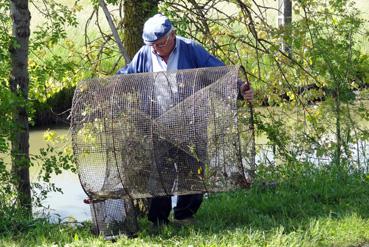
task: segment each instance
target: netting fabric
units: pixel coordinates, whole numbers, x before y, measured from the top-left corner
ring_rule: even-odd
[[[240,142],[237,130],[237,108],[236,103],[238,92],[238,66],[219,67],[184,70],[172,72],[144,73],[128,75],[119,75],[107,78],[96,78],[83,81],[78,84],[74,95],[71,116],[71,126],[73,149],[77,161],[79,177],[83,188],[91,198],[101,199],[108,198],[140,198],[164,195],[187,194],[215,191],[224,191],[234,187],[235,182],[232,178],[245,175],[240,154]]]

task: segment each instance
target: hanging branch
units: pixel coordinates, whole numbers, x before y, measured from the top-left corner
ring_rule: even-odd
[[[119,48],[120,52],[123,56],[125,60],[125,61],[127,65],[130,61],[129,55],[124,47],[122,42],[119,36],[116,28],[113,22],[112,18],[104,0],[99,0],[99,4],[100,6],[103,10],[109,25],[115,40]]]
[[[250,158],[251,160],[250,165],[249,174],[252,179],[255,178],[256,164],[255,160],[256,156],[256,149],[255,144],[256,146],[255,133],[254,113],[254,111],[253,106],[251,102],[248,102],[248,108],[250,116],[249,121],[249,130],[251,133],[251,151]],[[250,81],[249,80],[248,75],[244,66],[240,66],[241,70],[245,77],[246,82],[249,88],[251,87]]]

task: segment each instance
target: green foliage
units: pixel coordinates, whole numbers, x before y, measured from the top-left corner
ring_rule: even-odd
[[[234,1],[230,4],[222,1],[209,1],[202,3],[191,1],[173,1],[167,0],[160,5],[161,10],[173,20],[178,33],[196,39],[227,63],[242,64],[246,69],[256,93],[256,104],[275,107],[257,109],[255,118],[259,135],[267,137],[268,143],[273,148],[276,161],[309,160],[308,156],[322,158],[333,162],[349,161],[353,165],[368,165],[366,160],[355,157],[354,153],[362,157],[367,150],[361,148],[353,151],[352,145],[361,141],[367,131],[367,119],[361,118],[366,110],[362,107],[358,108],[361,101],[367,97],[366,90],[369,70],[368,55],[363,53],[360,43],[364,36],[364,22],[360,17],[360,12],[355,7],[353,1],[345,0],[324,2],[320,1],[295,1],[293,7],[293,20],[291,24],[283,27],[275,27],[268,19],[268,13],[263,11],[251,1]],[[281,45],[289,47],[291,55]],[[269,162],[262,159],[261,163]],[[247,144],[247,134],[245,138]]]
[[[74,86],[79,79],[77,71],[80,68],[79,61],[76,57],[76,53],[72,59],[68,54],[55,54],[56,47],[63,45],[66,50],[74,51],[73,41],[63,43],[67,38],[67,28],[74,27],[78,25],[76,14],[80,10],[80,6],[76,3],[70,7],[59,3],[53,0],[48,1],[34,1],[32,2],[38,12],[44,19],[40,24],[36,26],[32,32],[30,43],[30,50],[29,71],[31,80],[30,87],[30,98],[40,102],[44,102],[58,92],[64,87]]]
[[[49,145],[46,149],[41,149],[39,154],[32,157],[32,161],[36,162],[40,164],[41,168],[38,175],[38,182],[34,182],[32,185],[33,193],[33,205],[37,207],[43,207],[43,203],[46,198],[47,200],[48,193],[52,192],[56,192],[63,193],[62,189],[56,186],[51,180],[51,176],[55,175],[59,175],[63,172],[70,170],[73,172],[76,172],[73,154],[66,154],[66,152],[54,150],[56,149]]]
[[[11,32],[10,25],[10,16],[6,14],[1,14],[0,19],[0,81],[1,85],[6,85],[7,77],[9,73],[9,62],[8,64],[9,58],[8,47],[11,41],[10,32]],[[3,13],[9,13],[9,1],[0,1],[0,12]]]
[[[9,46],[12,41],[11,37],[12,23],[10,18],[9,1],[0,0],[0,10],[2,14],[0,17],[0,113],[0,178],[1,182],[0,187],[0,234],[6,232],[10,233],[23,230],[31,227],[34,222],[26,213],[24,209],[20,207],[15,203],[17,196],[16,179],[10,169],[10,165],[8,162],[12,159],[9,144],[10,137],[18,131],[18,127],[14,124],[12,116],[18,106],[25,107],[31,114],[34,110],[32,104],[15,96],[9,89],[10,61]],[[52,56],[49,58],[44,58],[42,53],[44,49],[49,49],[61,39],[66,38],[65,25],[75,25],[76,21],[71,11],[66,7],[52,1],[41,1],[45,8],[39,8],[43,13],[49,17],[49,21],[35,30],[32,36],[32,44],[30,48],[33,57],[43,57],[42,59],[30,61],[31,91],[30,98],[42,100],[45,97],[50,97],[50,89],[54,86],[61,87],[60,82],[65,81],[66,74],[71,78],[75,64],[65,60],[60,56]],[[57,150],[53,147],[49,147],[45,150],[41,150],[41,155],[33,157],[33,162],[38,162],[42,167],[40,176],[42,176],[43,184],[34,185],[41,197],[35,196],[34,200],[39,203],[46,195],[48,191],[53,191],[60,190],[52,184],[47,184],[49,178],[51,173],[59,173],[64,169],[75,169],[70,165],[73,160],[71,155]],[[49,87],[48,94],[43,91],[38,94],[33,92]],[[51,85],[50,81],[52,81],[57,85]]]
[[[38,63],[36,63],[32,60],[30,61],[29,68],[32,73],[31,75],[32,81],[38,83],[32,83],[30,90],[31,90],[31,97],[41,103],[46,101],[64,88],[70,87],[75,85],[76,83],[74,76],[75,76],[77,65],[74,61],[70,61],[58,55],[52,55],[49,57],[47,57]]]
[[[77,10],[76,5],[71,8],[52,0],[46,1],[35,1],[37,0],[31,2],[37,6],[39,13],[45,16],[46,20],[35,28],[32,33],[31,45],[30,46],[33,52],[44,49],[45,48],[49,48],[56,44],[61,40],[67,38],[66,26],[76,26],[78,23],[75,14]]]
[[[284,41],[289,44],[293,54],[290,59],[286,59],[285,54],[269,54],[274,57],[272,73],[278,77],[274,79],[280,86],[274,83],[273,88],[280,88],[282,91],[276,90],[279,96],[288,89],[291,93],[287,92],[288,104],[297,106],[294,111],[304,113],[297,116],[294,120],[286,117],[282,126],[289,126],[290,120],[294,123],[289,135],[295,137],[293,141],[294,145],[291,150],[307,153],[316,150],[315,156],[321,156],[330,157],[332,161],[338,162],[347,159],[354,163],[359,161],[352,157],[352,153],[349,149],[349,145],[361,141],[357,138],[362,128],[358,126],[363,123],[363,119],[357,118],[356,106],[360,99],[355,95],[354,90],[363,90],[364,79],[368,67],[358,44],[363,22],[359,17],[359,12],[352,6],[351,1],[331,1],[328,6],[318,2],[305,1],[295,5],[295,9],[304,14],[284,30],[278,30],[273,34],[277,38],[283,35]],[[298,94],[298,88],[311,85],[315,85],[315,91]],[[281,105],[287,112],[291,112],[291,108],[282,101]],[[315,101],[322,101],[314,107],[308,106]],[[366,150],[357,150],[358,154]],[[356,83],[361,81],[361,87]],[[271,83],[265,83],[266,88]],[[274,126],[274,120],[270,121]],[[275,125],[276,129],[281,127]]]
[[[304,130],[312,145],[306,146],[311,149],[316,143],[320,142],[318,149],[319,153],[327,155],[334,161],[339,163],[343,160],[358,161],[352,159],[352,153],[349,149],[354,137],[360,132],[358,124],[363,119],[353,119],[357,114],[355,107],[357,97],[354,92],[355,81],[363,81],[358,76],[362,77],[365,65],[364,59],[362,63],[358,62],[362,56],[358,43],[357,36],[361,30],[363,22],[358,18],[359,14],[349,1],[335,1],[326,6],[318,3],[302,3],[301,7],[305,15],[302,19],[294,22],[290,31],[291,35],[286,38],[287,43],[292,44],[293,56],[294,61],[304,66],[304,71],[298,73],[308,82],[315,85],[324,92],[324,101],[314,109],[304,107],[308,113],[307,121],[314,124]],[[309,143],[301,134],[298,143],[304,142]],[[301,102],[307,102],[300,95]],[[334,140],[329,136],[335,135]],[[360,141],[356,137],[356,142]]]
[[[32,183],[33,205],[35,207],[43,207],[43,202],[47,197],[49,192],[58,192],[62,193],[62,190],[55,185],[50,179],[52,175],[57,175],[68,170],[75,172],[75,162],[70,147],[63,149],[55,148],[61,144],[66,142],[65,137],[57,136],[54,132],[50,132],[44,137],[49,141],[51,141],[52,145],[48,144],[47,148],[41,148],[39,154],[31,156],[31,165],[34,166],[40,167],[37,181]],[[26,213],[22,207],[17,207],[15,203],[16,199],[16,193],[13,181],[14,178],[6,165],[2,159],[0,165],[0,178],[2,182],[0,186],[0,235],[5,234],[18,234],[31,229],[38,220],[30,218]]]

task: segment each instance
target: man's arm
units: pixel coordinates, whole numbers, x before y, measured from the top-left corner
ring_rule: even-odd
[[[199,67],[209,67],[224,66],[225,64],[220,60],[216,57],[212,55],[208,52],[200,45],[195,43],[194,48],[195,46],[196,54],[198,61]],[[248,102],[252,103],[254,95],[254,94],[253,90],[250,85],[246,82],[239,81],[238,83],[239,91],[239,99],[243,99],[247,101]]]
[[[117,74],[124,74],[141,73],[148,72],[152,71],[151,60],[151,55],[150,50],[148,46],[144,46],[136,53],[131,62],[124,67],[117,71]]]

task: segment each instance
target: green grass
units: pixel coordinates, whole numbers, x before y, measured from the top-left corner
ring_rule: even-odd
[[[195,225],[179,228],[171,226],[161,228],[159,231],[154,231],[146,219],[140,219],[140,231],[137,238],[131,239],[124,237],[120,238],[116,243],[105,241],[100,237],[95,237],[89,233],[89,226],[74,228],[67,225],[51,225],[44,221],[40,221],[28,229],[17,233],[7,232],[0,239],[0,246],[361,246],[369,243],[369,179],[362,174],[337,171],[333,169],[316,169],[299,166],[261,172],[259,175],[260,181],[256,181],[253,187],[248,190],[210,195],[204,202],[200,210],[196,216],[198,221]],[[277,187],[269,186],[264,182],[271,179],[277,183]]]

